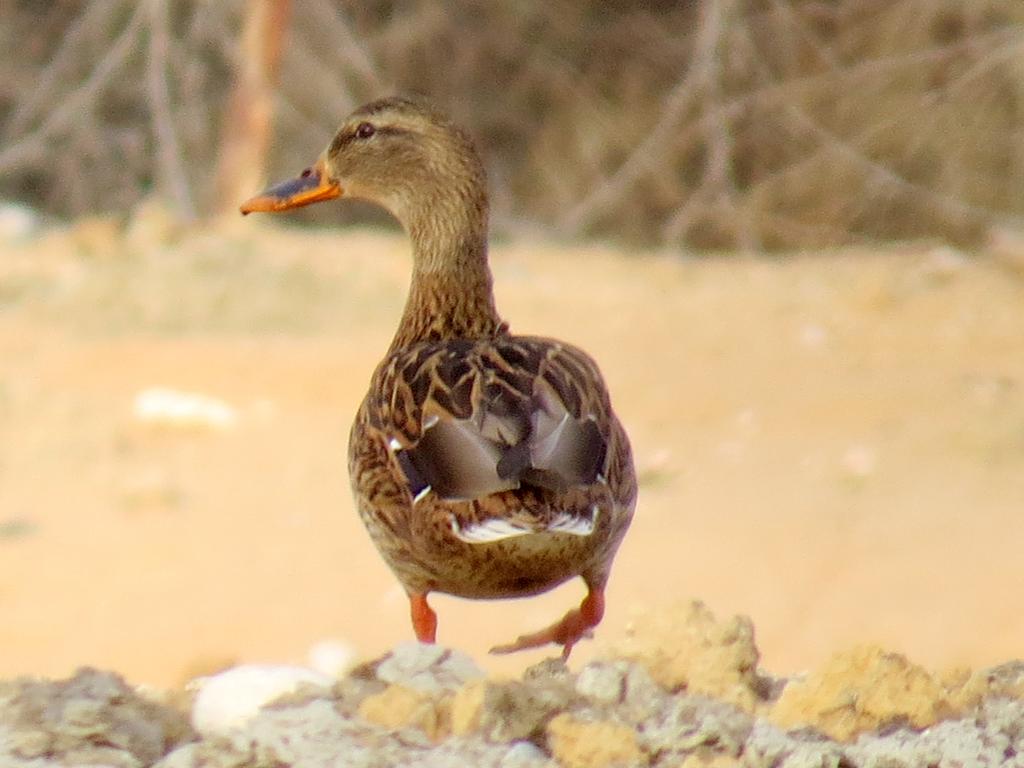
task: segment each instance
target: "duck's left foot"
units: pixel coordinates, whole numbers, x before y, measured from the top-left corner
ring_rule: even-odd
[[[490,651],[493,654],[506,654],[550,644],[562,645],[562,658],[567,660],[574,644],[584,637],[590,636],[590,631],[601,621],[604,611],[604,599],[602,590],[595,590],[588,593],[579,608],[571,610],[558,622],[540,631],[521,636],[512,643],[493,647]]]

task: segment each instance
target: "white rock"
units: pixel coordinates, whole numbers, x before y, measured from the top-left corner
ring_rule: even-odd
[[[7,202],[0,202],[0,240],[5,242],[14,243],[28,238],[35,234],[40,228],[40,216],[30,207],[21,203]]]
[[[218,430],[228,430],[237,425],[238,417],[236,409],[224,401],[198,393],[185,392],[163,387],[153,387],[140,391],[133,400],[133,412],[135,419],[144,424],[151,426],[179,428],[202,428]]]
[[[317,672],[335,679],[340,678],[351,669],[356,660],[356,651],[351,645],[335,640],[324,640],[313,645],[306,656],[310,667]]]
[[[591,663],[584,667],[577,677],[575,687],[577,692],[583,696],[594,700],[601,704],[613,704],[619,702],[623,697],[625,689],[623,672],[608,663]]]
[[[516,741],[511,745],[499,764],[501,768],[533,768],[533,766],[543,766],[551,764],[545,752],[532,742],[524,741]]]
[[[193,727],[202,734],[226,734],[242,728],[252,720],[263,706],[304,686],[310,686],[327,689],[333,684],[333,678],[306,667],[278,665],[242,665],[208,677],[200,678],[190,683],[189,688],[196,691],[191,716]]]

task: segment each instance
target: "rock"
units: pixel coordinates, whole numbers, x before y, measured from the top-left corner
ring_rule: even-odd
[[[31,207],[21,203],[9,201],[0,201],[0,243],[11,244],[27,241],[41,229],[42,223],[42,217]]]
[[[611,766],[628,766],[647,765],[649,761],[639,748],[634,730],[625,725],[611,721],[586,722],[566,713],[555,716],[547,725],[548,742],[553,755],[561,765],[571,768],[607,768]]]
[[[971,676],[968,685],[973,681],[984,689],[985,695],[997,697],[1024,699],[1024,661],[1017,660],[999,665]]]
[[[206,741],[209,748],[195,767],[220,766],[234,768],[243,765],[266,766],[293,766],[305,768],[340,766],[356,768],[387,764],[383,757],[393,755],[396,745],[390,732],[368,726],[358,719],[344,718],[327,699],[313,699],[301,705],[275,708],[264,710],[242,730],[234,733],[223,743]],[[418,743],[414,737],[418,732],[409,730],[406,742],[415,744],[417,751],[430,748],[430,741],[420,733]]]
[[[536,680],[531,684],[524,681],[497,682],[488,680],[473,681],[456,692],[452,705],[452,732],[457,735],[476,734],[491,742],[505,742],[520,739],[534,738],[541,734],[547,721],[556,713],[567,709],[573,697],[571,682],[556,679],[546,681]]]
[[[596,661],[586,665],[576,678],[574,686],[575,692],[593,708],[601,710],[614,710],[617,716],[630,723],[639,723],[666,711],[669,704],[669,695],[652,678],[646,668],[637,662],[621,661]]]
[[[470,734],[481,730],[484,726],[484,709],[489,690],[494,686],[483,679],[469,683],[457,692],[453,699],[451,711],[451,724],[453,733],[460,736]]]
[[[753,726],[752,716],[732,705],[699,696],[675,696],[667,700],[661,710],[648,720],[638,725],[641,746],[647,753],[660,755],[666,758],[674,756],[681,760],[690,753],[715,754],[737,757],[742,753]]]
[[[278,768],[288,766],[295,768],[376,768],[411,765],[421,768],[542,768],[551,765],[545,754],[531,744],[489,744],[479,739],[450,738],[436,744],[417,728],[385,728],[339,712],[332,701],[325,698],[312,698],[302,703],[278,706],[263,711],[243,729],[229,735],[181,747],[153,768]]]
[[[725,755],[717,754],[694,753],[687,756],[680,765],[680,768],[741,768],[744,764],[737,758]]]
[[[241,728],[254,718],[264,706],[275,700],[297,691],[304,686],[327,689],[333,682],[330,677],[304,667],[263,665],[241,665],[211,676],[195,680],[189,685],[196,693],[192,708],[191,721],[196,730],[205,734],[224,734]]]
[[[802,680],[794,680],[787,685],[769,715],[772,721],[785,728],[812,727],[838,740],[846,740],[860,733],[875,730],[896,723],[906,722],[918,728],[927,727],[952,714],[952,707],[942,686],[926,671],[899,654],[886,652],[875,646],[863,646],[834,656],[821,668]]]
[[[239,420],[237,409],[225,401],[201,393],[185,392],[166,387],[151,387],[137,392],[132,405],[133,416],[138,423],[153,428],[199,431],[226,431],[235,427]]]
[[[394,651],[377,664],[375,674],[379,680],[430,693],[455,690],[472,680],[483,677],[483,672],[470,657],[461,652],[436,645],[410,642],[397,646]]]
[[[193,742],[184,745],[175,750],[154,765],[153,768],[201,768],[212,768],[219,763],[213,760],[204,760],[203,753],[207,751],[201,742]]]
[[[653,679],[645,667],[636,663],[624,662],[616,662],[617,665],[622,665],[625,670],[623,705],[619,708],[622,717],[631,722],[640,722],[655,716],[666,709],[670,697]]]
[[[635,661],[647,668],[654,680],[670,691],[685,689],[689,692],[712,696],[750,711],[759,703],[761,682],[757,675],[759,653],[754,642],[753,626],[749,619],[738,616],[720,623],[703,603],[692,602],[646,613],[632,622],[623,641],[612,645],[611,656]]]
[[[409,688],[402,685],[389,685],[386,689],[378,693],[367,696],[359,706],[358,714],[367,721],[394,730],[405,728],[415,728],[421,731],[430,739],[436,742],[441,740],[451,732],[450,702],[448,697],[439,699],[427,693]]]
[[[1020,764],[1021,732],[1024,727],[1024,703],[1003,699],[989,700],[971,717],[941,722],[918,733],[905,728],[885,735],[862,735],[854,744],[843,748],[847,761],[857,766],[906,766],[910,768],[978,766],[1012,766]]]
[[[788,734],[766,721],[756,721],[753,726],[744,747],[744,763],[752,768],[837,768],[844,763],[843,754],[838,746],[816,735],[805,737]]]
[[[619,703],[625,697],[625,674],[620,665],[601,663],[590,663],[580,672],[577,678],[575,688],[580,695],[597,703],[608,705]]]
[[[231,682],[231,673],[247,684],[226,686],[252,710],[232,727],[195,733],[182,710],[129,688],[116,675],[84,670],[69,681],[0,681],[0,765],[4,768],[55,768],[62,765],[101,765],[116,768],[275,768],[286,765],[296,768],[378,768],[395,764],[432,768],[613,768],[618,765],[668,768],[953,768],[1024,765],[1024,702],[1020,698],[1024,664],[1016,661],[984,672],[956,671],[938,679],[898,655],[867,647],[842,654],[806,679],[789,682],[773,707],[765,696],[753,714],[734,704],[678,687],[671,693],[656,682],[641,663],[621,659],[591,662],[576,676],[557,658],[533,666],[516,682],[473,677],[453,691],[453,682],[479,672],[473,664],[444,649],[412,646],[362,666],[337,681],[301,667],[297,685],[269,696],[257,689],[294,667],[263,667],[254,690],[246,680],[251,669],[213,676]],[[963,718],[935,721],[958,706],[969,707]],[[724,627],[712,621],[705,637]],[[786,706],[801,717],[786,721]]]
[[[973,721],[978,726],[983,726],[987,731],[1006,736],[1010,743],[1007,750],[1019,755],[1024,755],[1024,701],[999,697],[987,700],[977,709],[978,716],[974,718],[967,718],[969,722]]]
[[[517,741],[512,744],[500,763],[499,768],[529,768],[547,765],[549,761],[547,754],[532,742],[526,741]]]
[[[130,768],[154,763],[177,746],[195,737],[185,713],[141,696],[115,674],[84,668],[68,679],[55,682],[23,679],[0,685],[0,765],[36,764],[89,765],[123,766]]]
[[[309,666],[316,671],[333,678],[340,678],[353,667],[356,659],[356,651],[351,645],[337,640],[322,640],[311,647],[307,654],[307,661]]]

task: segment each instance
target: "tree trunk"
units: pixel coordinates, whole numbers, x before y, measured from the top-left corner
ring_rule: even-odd
[[[236,212],[239,203],[257,192],[265,181],[266,161],[271,142],[273,125],[273,98],[278,76],[283,45],[290,18],[291,0],[255,0],[245,5],[241,51],[241,68],[237,75],[221,130],[220,151],[217,173],[217,198],[212,208],[222,214]]]

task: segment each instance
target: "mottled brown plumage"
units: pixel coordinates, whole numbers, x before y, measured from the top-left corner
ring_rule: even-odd
[[[410,597],[414,628],[420,640],[434,642],[437,621],[425,598],[435,591],[471,598],[502,598],[535,595],[579,575],[590,590],[581,606],[550,627],[493,650],[507,652],[554,642],[563,646],[563,654],[602,618],[604,589],[616,551],[630,523],[636,498],[636,483],[628,438],[615,415],[596,363],[580,349],[552,339],[513,336],[496,311],[487,256],[487,202],[484,170],[469,138],[445,118],[420,102],[394,98],[369,103],[348,117],[314,167],[243,205],[243,212],[281,210],[340,196],[367,199],[388,209],[403,225],[413,242],[413,276],[406,306],[391,346],[374,373],[350,434],[349,469],[358,510],[374,543]]]

